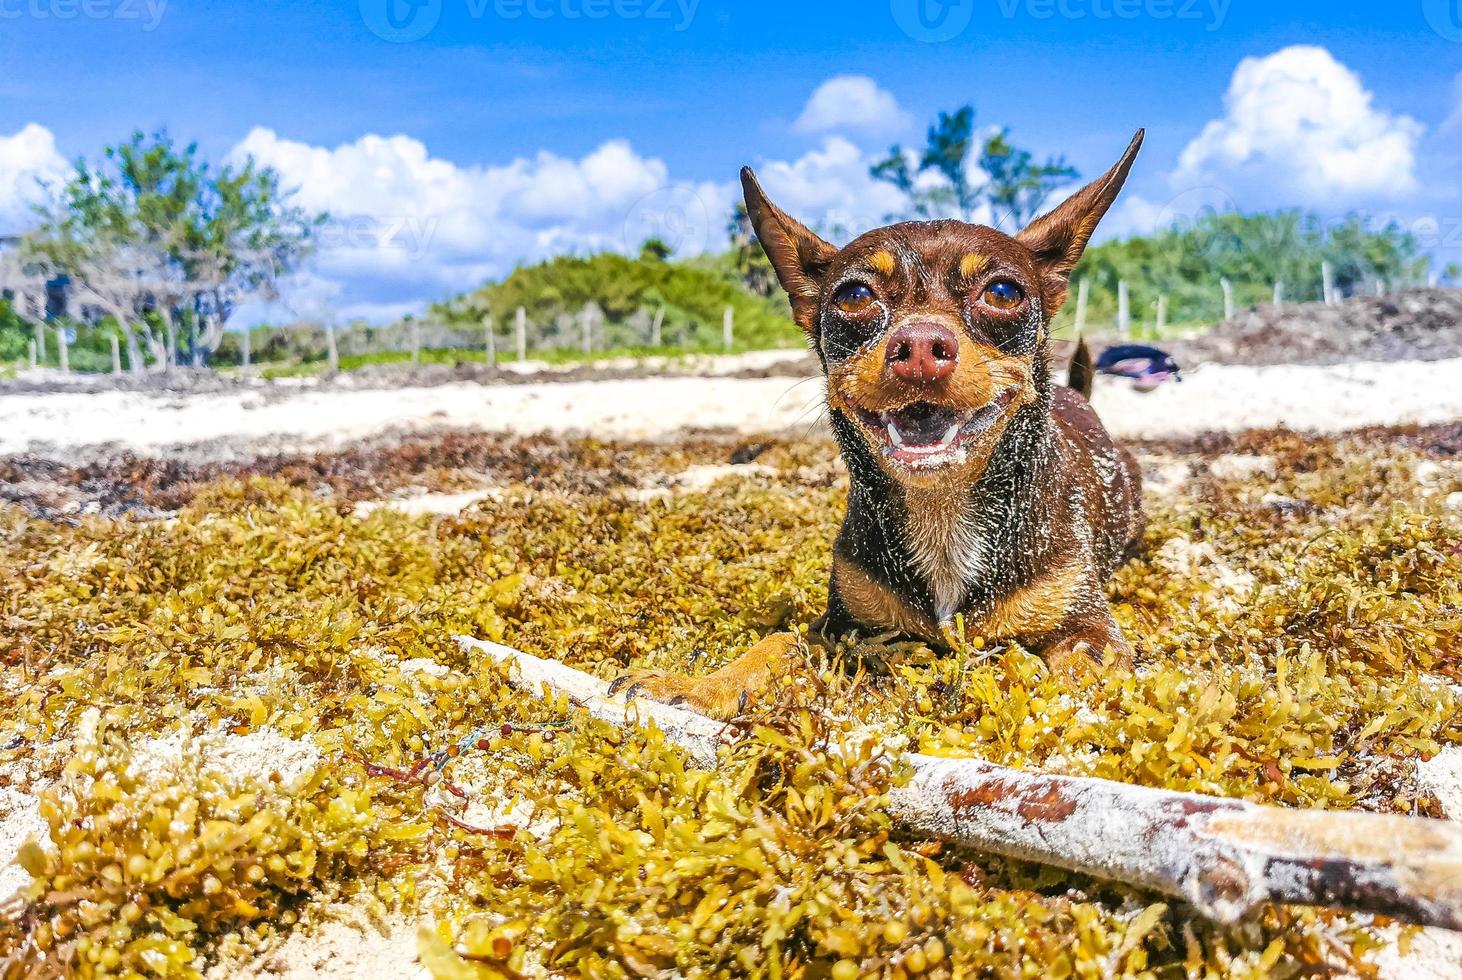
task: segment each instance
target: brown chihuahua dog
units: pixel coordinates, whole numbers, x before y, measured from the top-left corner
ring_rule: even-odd
[[[942,645],[961,614],[967,636],[1016,640],[1041,654],[1052,669],[1071,674],[1101,664],[1127,667],[1132,658],[1102,588],[1142,531],[1139,472],[1133,456],[1115,446],[1087,402],[1089,371],[1080,392],[1053,384],[1049,361],[1049,323],[1066,298],[1069,274],[1124,182],[1144,137],[1140,130],[1114,168],[1012,238],[991,228],[950,220],[899,223],[866,233],[839,250],[767,201],[750,168],[741,173],[749,219],[825,369],[831,424],[851,477],[846,516],[836,541],[827,613],[819,626],[823,634],[896,631]],[[740,711],[748,694],[769,684],[798,648],[794,633],[769,636],[735,661],[702,678],[643,673],[620,677],[613,686],[725,718]]]

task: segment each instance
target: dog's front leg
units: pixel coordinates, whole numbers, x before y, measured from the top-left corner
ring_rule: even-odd
[[[669,704],[682,704],[710,717],[726,720],[740,713],[750,695],[767,687],[775,676],[783,671],[799,644],[798,636],[791,632],[774,634],[763,639],[737,659],[709,674],[697,677],[648,671],[633,672],[617,678],[610,686],[610,694],[625,690],[627,699],[643,696]]]

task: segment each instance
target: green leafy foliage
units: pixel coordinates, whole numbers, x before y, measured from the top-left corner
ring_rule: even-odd
[[[662,339],[665,344],[687,348],[720,348],[723,311],[728,306],[733,309],[736,346],[741,349],[794,346],[801,338],[781,297],[757,296],[745,289],[728,261],[720,259],[671,262],[649,253],[633,258],[611,252],[584,257],[560,256],[532,266],[521,267],[501,281],[436,308],[439,317],[452,324],[479,323],[484,314],[491,311],[501,332],[509,329],[516,308],[524,307],[530,328],[530,347],[573,346],[579,341],[578,315],[592,303],[603,317],[602,347],[632,347],[646,345],[655,312],[663,308]]]
[[[745,733],[713,773],[698,771],[655,730],[621,731],[509,688],[500,668],[460,651],[451,634],[477,634],[610,677],[631,666],[703,671],[729,659],[769,630],[806,625],[821,611],[846,481],[826,441],[773,439],[758,463],[699,493],[650,492],[687,467],[725,461],[728,441],[617,445],[455,433],[380,451],[276,459],[205,470],[165,461],[121,460],[72,472],[79,489],[126,483],[144,504],[180,508],[174,520],[38,518],[15,506],[0,509],[0,639],[0,684],[14,694],[0,722],[0,766],[39,774],[49,838],[20,853],[34,880],[20,909],[0,916],[0,965],[16,974],[192,976],[222,960],[236,963],[311,919],[319,902],[345,901],[422,916],[421,959],[439,977],[688,975],[882,976],[1294,976],[1372,971],[1370,918],[1275,906],[1231,928],[1139,891],[907,838],[884,815],[903,747],[1294,806],[1436,814],[1409,764],[1457,741],[1462,529],[1446,502],[1462,485],[1444,431],[1315,438],[1273,431],[1223,447],[1273,459],[1273,478],[1217,477],[1200,454],[1150,451],[1196,475],[1156,500],[1144,549],[1111,584],[1115,612],[1139,650],[1140,669],[1073,686],[1018,647],[984,641],[942,657],[920,644],[849,640],[809,658],[752,707]],[[308,746],[317,761],[297,777],[231,772],[208,763],[203,742],[264,736]],[[404,486],[457,490],[489,478],[497,489],[468,512],[439,518],[356,506]],[[842,671],[839,658],[868,664],[874,675]]]
[[[1073,282],[1085,279],[1092,283],[1089,322],[1107,322],[1115,317],[1117,282],[1127,281],[1134,323],[1152,324],[1159,294],[1168,296],[1168,322],[1218,323],[1223,317],[1223,295],[1220,280],[1226,277],[1232,284],[1236,309],[1272,301],[1274,282],[1282,282],[1284,298],[1297,303],[1322,299],[1322,261],[1332,264],[1336,288],[1344,295],[1373,292],[1379,279],[1394,288],[1424,280],[1429,262],[1412,234],[1395,225],[1372,229],[1357,215],[1332,224],[1298,210],[1269,213],[1204,212],[1188,225],[1178,224],[1150,235],[1105,242],[1088,248],[1072,277]],[[1069,327],[1075,304],[1069,301],[1058,322],[1061,327]]]

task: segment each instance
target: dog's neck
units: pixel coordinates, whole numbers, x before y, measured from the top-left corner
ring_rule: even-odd
[[[1038,403],[1018,411],[996,444],[982,472],[968,482],[926,486],[905,486],[886,475],[851,425],[835,425],[850,474],[849,520],[864,562],[878,568],[889,583],[909,582],[928,595],[932,614],[941,625],[951,624],[956,614],[1011,587],[1029,561],[1030,543],[1022,539],[1029,512],[1038,505],[1037,491],[1051,454],[1052,430],[1050,389],[1045,377],[1040,378]]]
[[[915,571],[928,588],[936,621],[949,626],[958,612],[1008,585],[1023,550],[1019,541],[1023,515],[1028,511],[1050,439],[1049,417],[1043,407],[1034,406],[1016,416],[1000,439],[982,473],[971,485],[948,487],[903,487],[904,540]]]

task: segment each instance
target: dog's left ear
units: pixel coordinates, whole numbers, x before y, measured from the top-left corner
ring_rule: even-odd
[[[1125,181],[1145,136],[1145,130],[1138,130],[1121,158],[1108,172],[1073,195],[1056,208],[1033,221],[1014,237],[1033,252],[1045,281],[1046,315],[1053,316],[1065,300],[1069,274],[1076,265],[1098,223],[1111,206]]]
[[[821,278],[837,249],[787,214],[767,199],[751,169],[744,166],[740,173],[748,216],[754,231],[791,303],[794,321],[810,336],[814,333]]]

